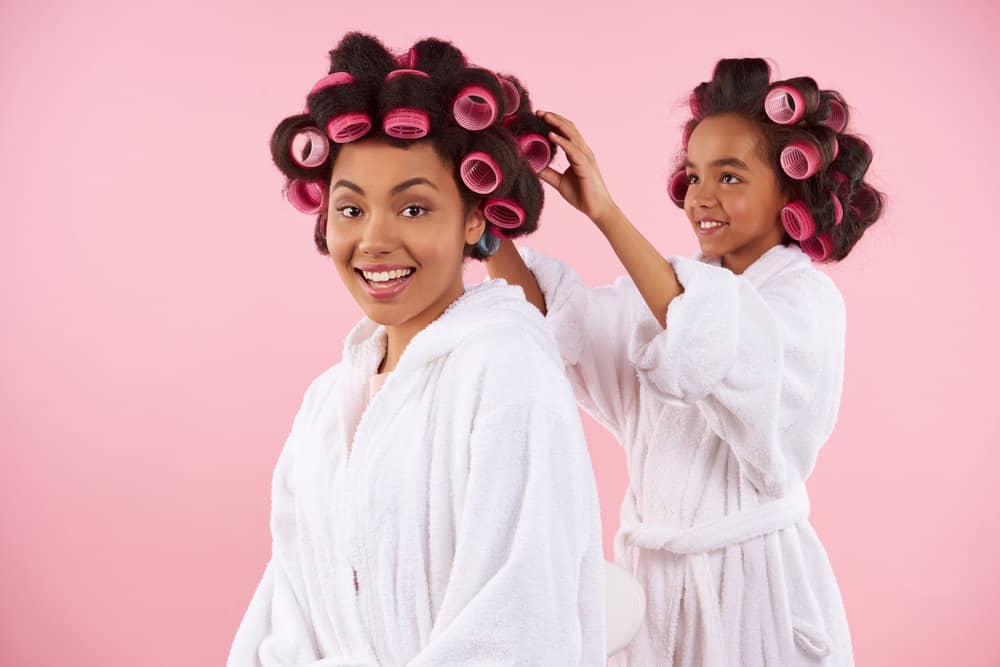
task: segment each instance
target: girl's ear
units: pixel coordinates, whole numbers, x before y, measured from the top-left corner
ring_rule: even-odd
[[[482,207],[477,205],[469,213],[466,219],[465,226],[465,243],[468,245],[474,245],[479,241],[485,231],[486,223]]]

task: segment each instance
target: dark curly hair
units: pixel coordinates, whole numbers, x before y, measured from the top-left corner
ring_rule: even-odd
[[[863,180],[873,158],[871,148],[860,137],[845,132],[849,119],[849,109],[843,97],[835,90],[822,90],[811,77],[799,77],[777,82],[770,82],[771,68],[764,59],[720,59],[710,81],[700,83],[690,95],[691,118],[684,127],[683,147],[670,187],[671,199],[682,208],[686,180],[680,180],[689,137],[703,118],[725,114],[736,114],[753,122],[761,132],[763,156],[773,169],[783,192],[793,201],[781,212],[786,231],[785,244],[798,243],[815,261],[840,261],[847,256],[866,230],[881,217],[885,203],[885,196]],[[804,153],[795,147],[801,147],[810,155],[808,168]]]
[[[271,136],[271,153],[275,164],[288,179],[285,190],[289,200],[301,210],[317,216],[313,235],[318,252],[326,255],[326,196],[333,167],[342,144],[370,137],[400,147],[427,140],[442,159],[451,164],[467,212],[482,206],[488,227],[479,243],[465,247],[465,256],[482,260],[495,253],[501,238],[515,238],[536,231],[545,197],[537,173],[549,163],[557,147],[547,138],[551,128],[533,113],[528,93],[516,78],[470,65],[462,52],[449,42],[431,38],[419,41],[403,55],[394,55],[377,38],[352,31],[330,53],[331,68],[307,96],[305,112],[281,120]]]

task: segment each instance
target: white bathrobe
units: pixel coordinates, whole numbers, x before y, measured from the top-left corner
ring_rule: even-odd
[[[605,665],[605,639],[603,557],[596,487],[577,408],[557,350],[540,314],[524,300],[523,291],[497,280],[468,289],[444,314],[414,338],[391,375],[366,408],[368,382],[385,354],[386,330],[365,319],[348,335],[342,361],[315,380],[308,390],[274,472],[272,494],[272,555],[233,642],[228,666],[289,666]]]
[[[631,280],[623,278],[607,288],[588,289],[568,266],[528,249],[521,252],[539,283],[548,307],[547,320],[555,335],[579,404],[617,436],[627,455],[629,482],[615,544],[617,561],[640,580],[648,596],[645,623],[631,645],[611,660],[612,665],[718,667],[823,665],[840,667],[853,664],[851,643],[843,605],[828,557],[807,518],[810,507],[804,484],[835,424],[842,387],[846,311],[838,289],[797,247],[776,246],[739,276],[705,259],[670,258],[685,291],[668,306],[665,329],[658,324]]]

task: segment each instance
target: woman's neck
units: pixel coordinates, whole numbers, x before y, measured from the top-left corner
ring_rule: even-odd
[[[395,370],[404,352],[414,337],[443,314],[450,305],[464,294],[464,284],[459,282],[458,286],[448,291],[421,313],[407,321],[398,325],[386,325],[387,343],[385,356],[378,369],[378,373],[388,373]]]

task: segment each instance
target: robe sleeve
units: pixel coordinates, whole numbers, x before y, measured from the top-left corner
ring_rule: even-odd
[[[459,507],[454,558],[450,577],[427,644],[408,666],[412,667],[475,665],[605,665],[606,656],[602,541],[596,486],[577,411],[556,359],[550,357],[541,372],[554,375],[561,386],[548,385],[538,396],[503,405],[486,399],[487,409],[474,419],[470,443],[468,475]],[[561,396],[557,410],[548,395]]]
[[[272,539],[272,551],[270,559],[234,638],[226,667],[284,667],[329,664],[321,661],[309,618],[303,576],[298,563],[298,533],[296,516],[294,475],[296,438],[300,423],[307,419],[313,409],[318,382],[314,382],[307,392],[276,465],[272,480],[272,504],[270,524]]]
[[[668,305],[665,329],[650,321],[638,324],[630,341],[630,356],[644,384],[660,398],[697,405],[712,430],[730,446],[744,473],[759,491],[775,498],[783,495],[791,483],[804,480],[812,468],[819,450],[832,431],[839,405],[842,384],[845,313],[842,298],[831,279],[809,267],[773,277],[760,288],[728,270],[687,258],[670,258],[685,291]]]
[[[546,323],[555,338],[577,401],[584,410],[612,432],[622,441],[626,427],[637,407],[639,383],[635,369],[628,359],[628,341],[635,317],[635,297],[631,283],[624,277],[608,287],[588,288],[570,267],[535,250],[524,248],[519,251],[537,281],[545,299],[547,308]]]

